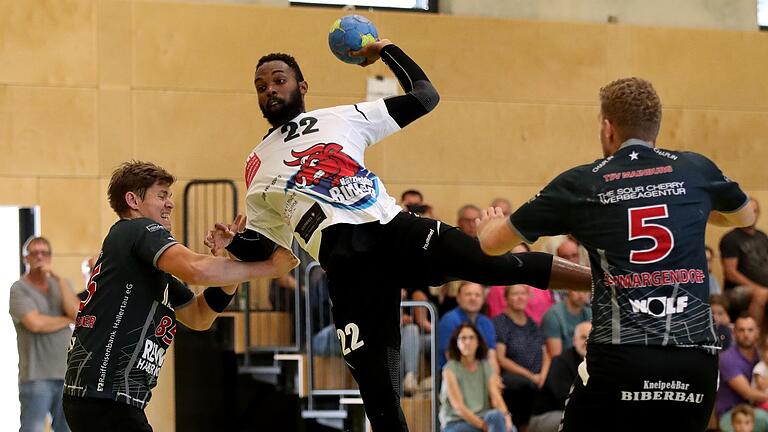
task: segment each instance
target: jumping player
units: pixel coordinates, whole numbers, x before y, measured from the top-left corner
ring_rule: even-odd
[[[650,82],[630,77],[615,81],[601,89],[601,140],[605,158],[564,172],[507,219],[499,209],[487,209],[478,224],[481,246],[488,254],[500,254],[521,241],[532,242],[543,236],[571,233],[589,251],[594,289],[592,304],[593,325],[586,357],[567,404],[561,431],[661,430],[676,431],[704,431],[712,411],[717,383],[717,343],[708,302],[708,277],[704,241],[707,220],[717,225],[749,226],[754,218],[745,193],[708,159],[698,153],[663,150],[654,147],[662,116],[661,102]]]
[[[396,76],[407,94],[374,101],[305,112],[304,99],[308,86],[295,59],[287,54],[270,54],[259,59],[254,79],[261,111],[273,127],[246,160],[245,178],[248,189],[246,200],[248,222],[246,231],[236,236],[227,249],[236,257],[250,261],[267,259],[277,245],[290,249],[293,238],[320,263],[327,273],[334,318],[345,359],[357,381],[373,431],[381,432],[408,431],[399,403],[399,304],[401,287],[438,285],[455,278],[488,284],[524,283],[540,287],[590,289],[589,270],[538,252],[490,257],[483,254],[477,241],[442,222],[402,212],[377,176],[364,167],[364,150],[434,109],[440,97],[423,71],[402,50],[387,40],[380,40],[355,53],[366,58],[365,66],[382,58]],[[215,240],[208,242],[214,249],[229,244]]]
[[[165,354],[175,335],[177,319],[192,329],[205,330],[233,298],[237,283],[257,277],[280,277],[298,264],[290,252],[279,248],[268,263],[244,263],[224,258],[197,254],[178,243],[171,234],[171,213],[174,207],[170,189],[175,177],[154,164],[142,162],[123,163],[113,174],[108,191],[110,205],[121,219],[112,226],[93,269],[76,320],[74,333],[70,342],[63,403],[66,418],[72,432],[135,431],[152,431],[144,413],[165,358]],[[209,288],[196,295],[174,276],[197,285],[230,285]],[[236,219],[231,228],[235,230],[241,219]]]

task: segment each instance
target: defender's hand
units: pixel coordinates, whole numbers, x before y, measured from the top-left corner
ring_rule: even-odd
[[[359,50],[355,51],[350,51],[350,55],[354,57],[365,57],[366,60],[358,66],[365,67],[376,62],[380,57],[380,52],[382,48],[393,43],[387,39],[382,39],[370,44],[363,47]]]
[[[206,236],[204,243],[211,251],[212,255],[220,255],[225,248],[229,245],[236,234],[243,231],[247,220],[245,216],[238,214],[231,224],[216,223],[213,230],[210,230]]]

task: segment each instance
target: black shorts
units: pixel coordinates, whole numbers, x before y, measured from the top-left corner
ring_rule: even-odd
[[[322,267],[326,270],[334,320],[345,360],[358,384],[368,417],[375,432],[394,432],[408,430],[399,404],[400,288],[440,285],[451,280],[462,279],[484,284],[503,285],[521,283],[542,287],[548,284],[552,259],[549,255],[534,253],[488,256],[481,251],[479,242],[451,226],[429,218],[422,218],[406,213],[400,213],[386,225],[375,222],[357,225],[337,224],[324,229],[319,256]]]
[[[153,430],[143,410],[127,404],[108,399],[80,397],[63,394],[63,408],[67,422],[72,432],[152,432]]]
[[[648,431],[701,432],[705,430],[714,406],[718,376],[718,357],[701,349],[653,346],[630,346],[599,344],[590,344],[587,351],[587,370],[589,377],[585,387],[581,377],[577,377],[567,402],[561,430],[565,432],[599,431]]]

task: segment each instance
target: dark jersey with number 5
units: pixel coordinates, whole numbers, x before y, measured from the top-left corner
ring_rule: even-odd
[[[177,243],[171,234],[161,225],[147,218],[123,219],[113,225],[103,243],[101,253],[94,267],[81,303],[69,349],[64,391],[67,395],[113,399],[144,409],[151,396],[151,390],[155,385],[168,348],[172,341],[176,330],[176,317],[173,308],[181,307],[193,299],[193,293],[180,281],[156,267],[157,261],[163,252]]]
[[[528,241],[534,241],[541,236],[570,233],[588,249],[593,279],[593,328],[589,343],[641,345],[662,345],[715,348],[717,344],[708,303],[708,275],[704,245],[706,223],[711,211],[732,212],[747,204],[747,198],[736,183],[725,177],[714,163],[700,154],[657,149],[642,141],[629,139],[613,156],[569,170],[560,175],[510,217],[511,225]]]

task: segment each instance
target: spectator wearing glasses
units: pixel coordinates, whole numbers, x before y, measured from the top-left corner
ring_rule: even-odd
[[[20,432],[42,431],[47,415],[51,415],[53,432],[70,431],[63,414],[62,401],[67,349],[72,332],[70,325],[76,317],[79,301],[68,284],[52,271],[52,250],[50,242],[45,237],[32,237],[24,244],[23,251],[27,272],[10,287],[9,309],[16,330],[19,361],[19,398],[21,407]]]

